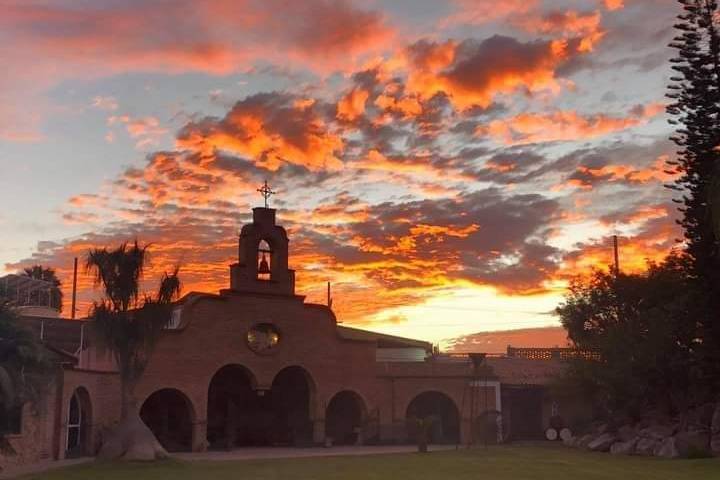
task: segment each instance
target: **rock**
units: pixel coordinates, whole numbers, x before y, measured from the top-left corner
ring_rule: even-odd
[[[654,455],[654,451],[659,441],[653,438],[645,437],[641,437],[636,444],[634,454],[639,455],[646,456],[650,456]]]
[[[712,435],[720,435],[720,403],[717,403],[712,417],[711,424]]]
[[[693,415],[688,418],[688,423],[693,426],[703,430],[707,430],[711,429],[712,424],[716,407],[716,405],[712,403],[706,403],[693,410]]]
[[[675,425],[655,425],[642,429],[639,433],[641,437],[652,438],[658,440],[664,440],[664,439],[672,436],[675,432],[677,428]]]
[[[587,446],[587,449],[591,451],[606,452],[610,450],[612,444],[616,442],[617,438],[614,434],[604,433],[590,442]]]
[[[619,455],[630,455],[634,453],[636,445],[639,440],[639,436],[627,441],[622,441],[612,444],[610,451],[612,454]]]
[[[720,457],[720,434],[716,435],[715,435],[711,438],[710,449],[713,455]]]
[[[677,439],[674,437],[668,437],[657,445],[654,451],[654,455],[657,457],[673,459],[681,457],[677,444]]]
[[[600,423],[595,427],[594,432],[597,435],[601,435],[605,434],[608,430],[608,425],[605,423]]]
[[[576,447],[581,448],[586,448],[590,442],[592,442],[596,437],[595,435],[591,434],[586,434],[578,439],[578,440],[575,444]]]
[[[617,435],[622,442],[627,442],[632,440],[639,436],[634,427],[626,425],[619,428]]]
[[[567,447],[573,447],[576,445],[574,445],[578,440],[579,439],[578,437],[570,436],[562,440],[564,445]]]

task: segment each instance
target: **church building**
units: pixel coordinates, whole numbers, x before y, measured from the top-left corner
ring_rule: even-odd
[[[540,359],[520,356],[450,355],[435,352],[430,343],[342,326],[328,305],[309,303],[295,290],[295,271],[289,268],[290,240],[285,229],[277,223],[275,208],[254,207],[252,223],[243,226],[238,241],[238,261],[230,266],[228,287],[216,293],[189,293],[175,304],[171,322],[164,331],[135,390],[140,416],[168,451],[199,451],[254,446],[325,446],[414,442],[419,420],[431,417],[430,442],[454,444],[541,437],[551,417],[563,405],[544,388],[563,366],[554,356]],[[106,432],[120,417],[120,389],[118,372],[93,345],[88,321],[28,316],[22,318],[53,352],[62,368],[42,401],[23,407],[16,431],[5,435],[18,455],[0,460],[8,464],[95,454]]]

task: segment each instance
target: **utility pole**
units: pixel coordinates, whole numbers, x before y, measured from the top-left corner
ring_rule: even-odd
[[[613,235],[613,242],[614,264],[614,273],[616,277],[620,275],[619,256],[618,241],[618,237],[617,235]]]
[[[76,256],[74,259],[73,281],[72,292],[71,317],[71,319],[75,319],[76,313],[76,302],[77,280],[78,259]]]

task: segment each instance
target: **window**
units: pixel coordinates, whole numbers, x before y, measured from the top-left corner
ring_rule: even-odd
[[[75,450],[80,444],[81,413],[79,401],[76,394],[74,394],[71,399],[69,407],[68,422],[68,429],[67,450]]]
[[[266,240],[261,240],[259,243],[257,255],[257,280],[271,280],[271,273],[272,251],[269,244]]]
[[[179,329],[180,325],[181,315],[182,311],[182,307],[178,306],[173,309],[170,320],[164,329],[171,330]]]

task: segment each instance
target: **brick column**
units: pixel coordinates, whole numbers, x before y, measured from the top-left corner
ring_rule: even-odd
[[[207,437],[207,422],[206,418],[201,420],[197,421],[192,424],[192,452],[202,452],[206,451],[208,446]]]
[[[466,445],[470,443],[472,439],[472,419],[466,416],[461,418],[460,429],[460,444]]]
[[[315,444],[324,445],[325,441],[325,417],[321,418],[316,418],[312,420],[313,424],[313,441]]]

